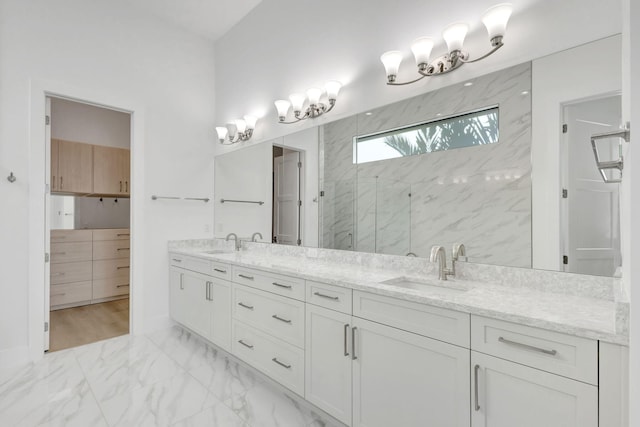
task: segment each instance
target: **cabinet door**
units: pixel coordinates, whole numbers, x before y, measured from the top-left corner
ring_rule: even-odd
[[[472,426],[479,427],[594,427],[598,426],[598,402],[597,387],[477,352],[472,352]]]
[[[178,323],[185,324],[185,320],[186,306],[185,302],[184,279],[185,271],[171,266],[170,271],[170,314],[172,319]]]
[[[93,190],[93,145],[60,140],[58,142],[58,163],[59,185],[56,191],[68,193],[91,193]]]
[[[207,298],[208,294],[208,279],[204,276],[190,272],[185,272],[183,276],[183,286],[185,294],[186,313],[185,314],[185,326],[203,337],[210,337],[211,331],[211,319],[209,302]]]
[[[306,309],[305,398],[309,401],[333,416],[347,425],[351,425],[352,386],[351,382],[352,366],[350,351],[350,338],[351,316],[331,310],[307,304]]]
[[[209,312],[211,317],[210,340],[227,351],[231,351],[231,283],[227,281],[213,278],[209,280],[210,291]]]
[[[99,146],[94,147],[93,165],[94,193],[99,194],[120,195],[124,190],[124,183],[121,174],[121,154],[119,149],[111,147]]]
[[[59,162],[59,140],[51,139],[51,155],[50,153],[51,165],[50,169],[51,173],[50,186],[51,191],[58,191],[59,179],[59,170],[58,166]]]
[[[436,426],[468,427],[470,422],[469,410],[470,396],[469,392],[470,382],[469,368],[470,364],[470,350],[354,317],[353,322],[354,346],[351,350],[355,359],[353,363],[353,426],[364,427],[383,427],[394,426],[413,427]]]

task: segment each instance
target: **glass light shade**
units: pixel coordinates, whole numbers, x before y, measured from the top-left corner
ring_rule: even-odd
[[[256,125],[257,119],[255,116],[247,115],[246,114],[243,118],[246,125],[247,129],[252,130],[254,130]]]
[[[398,72],[400,64],[402,60],[403,56],[402,52],[398,51],[388,51],[383,54],[380,58],[385,68],[386,74],[388,76],[396,76]]]
[[[450,53],[457,50],[462,50],[463,43],[469,28],[467,24],[463,23],[453,23],[446,27],[443,31],[442,35],[448,47],[448,50]]]
[[[302,111],[303,105],[306,99],[306,95],[299,93],[294,93],[289,96],[290,102],[291,100],[291,105],[294,112],[298,112]]]
[[[483,14],[482,21],[487,29],[490,40],[496,37],[502,37],[505,33],[507,24],[512,12],[512,5],[508,3],[501,3],[490,8]]]
[[[236,128],[238,133],[244,133],[246,129],[247,126],[245,121],[241,119],[237,119],[239,120],[235,120],[235,122]]]
[[[274,102],[274,103],[278,112],[278,114],[279,118],[283,118],[286,117],[290,106],[290,102],[286,100],[278,100]]]
[[[320,98],[322,94],[323,93],[321,89],[317,88],[311,88],[307,90],[307,96],[309,100],[309,104],[312,105],[318,105],[319,103]]]
[[[325,85],[325,90],[327,94],[328,99],[331,100],[336,100],[339,92],[342,86],[340,82],[336,81],[328,81]]]
[[[414,41],[411,47],[411,49],[414,55],[415,59],[417,65],[423,64],[427,64],[433,47],[434,43],[433,39],[426,37],[422,37],[415,40]]]
[[[228,132],[228,129],[225,127],[216,127],[216,133],[217,131],[218,138],[221,142],[225,140],[227,136]]]

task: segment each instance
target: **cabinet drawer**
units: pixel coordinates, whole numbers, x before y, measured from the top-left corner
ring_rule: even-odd
[[[296,278],[273,273],[269,273],[253,269],[237,267],[233,266],[233,282],[264,290],[284,296],[304,301],[305,297],[305,283],[303,279]]]
[[[50,295],[50,303],[52,307],[83,302],[89,303],[92,298],[92,281],[84,281],[86,282],[81,282],[51,286]]]
[[[99,229],[97,230],[93,230],[93,241],[119,240],[130,240],[130,229]]]
[[[352,290],[345,288],[321,283],[317,282],[307,281],[306,286],[306,302],[348,314],[352,314]]]
[[[225,280],[231,281],[232,276],[231,271],[232,273],[231,265],[217,262],[211,260],[211,270],[209,274],[214,277],[216,277]]]
[[[300,348],[304,348],[304,330],[305,306],[303,302],[294,300],[237,284],[233,284],[233,317],[261,330]]]
[[[130,289],[128,276],[123,278],[117,278],[99,279],[93,281],[93,290],[92,299],[95,300],[117,296],[128,295]]]
[[[173,266],[179,267],[196,272],[207,275],[212,275],[211,261],[195,257],[188,256],[180,254],[170,253],[170,264]]]
[[[93,271],[92,278],[95,280],[111,278],[128,278],[130,275],[130,262],[129,258],[123,259],[103,260],[93,261]]]
[[[359,291],[353,291],[353,315],[418,334],[467,348],[470,346],[470,315],[455,311],[402,300]]]
[[[596,385],[598,384],[598,377],[597,364],[598,358],[597,341],[544,330],[503,321],[476,316],[471,317],[471,344],[473,350],[488,354],[550,372]]]
[[[51,285],[84,281],[88,281],[92,279],[92,265],[91,261],[79,261],[81,262],[58,263],[50,265],[50,281]]]
[[[93,259],[97,260],[124,258],[129,258],[130,252],[130,244],[129,240],[117,240],[113,241],[93,241]]]
[[[300,395],[304,396],[304,351],[275,338],[239,321],[233,320],[232,349],[233,354],[257,368],[278,382]]]
[[[51,257],[50,259],[52,264],[57,263],[85,261],[92,261],[92,241],[88,242],[57,243],[51,245]]]
[[[51,230],[50,239],[51,243],[78,242],[92,242],[92,230]]]

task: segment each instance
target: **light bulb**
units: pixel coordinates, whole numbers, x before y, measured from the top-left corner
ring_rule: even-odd
[[[415,40],[414,41],[411,47],[411,49],[414,55],[416,63],[419,67],[422,64],[428,64],[430,54],[434,45],[433,39],[426,37],[422,37]]]
[[[318,105],[319,103],[320,98],[322,94],[322,90],[317,88],[311,88],[307,90],[307,96],[309,100],[309,104],[312,105]]]
[[[245,121],[241,119],[239,119],[235,121],[236,128],[238,133],[244,133],[247,127],[247,125]]]
[[[336,81],[328,81],[325,85],[325,90],[327,94],[328,99],[331,101],[331,100],[335,101],[342,86],[340,82]]]
[[[278,116],[280,121],[284,121],[288,113],[288,111],[290,106],[290,102],[286,100],[278,100],[274,102],[274,103],[278,112]]]
[[[294,113],[298,113],[302,111],[303,106],[306,99],[306,95],[299,93],[294,93],[289,96],[290,102],[291,100],[291,105],[294,112]]]
[[[453,23],[446,27],[443,31],[442,35],[448,47],[449,53],[462,50],[463,43],[469,28],[467,24],[463,23]]]
[[[509,19],[512,13],[512,5],[508,3],[501,3],[490,8],[483,14],[482,21],[487,29],[492,45],[499,44],[506,31],[506,27]],[[495,42],[494,41],[496,37],[501,38]]]
[[[223,143],[226,138],[228,133],[228,129],[225,127],[215,127],[220,143]]]
[[[388,51],[383,54],[380,58],[385,68],[386,74],[389,82],[394,82],[396,78],[403,55],[401,51]]]
[[[257,120],[256,116],[246,115],[243,117],[245,124],[246,122],[246,128],[249,130],[254,130]]]

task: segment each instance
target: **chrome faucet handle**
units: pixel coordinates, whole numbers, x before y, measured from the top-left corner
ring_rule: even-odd
[[[456,244],[454,244],[452,250],[452,261],[456,261],[460,260],[460,257],[466,257],[466,249],[464,244],[460,243]]]

